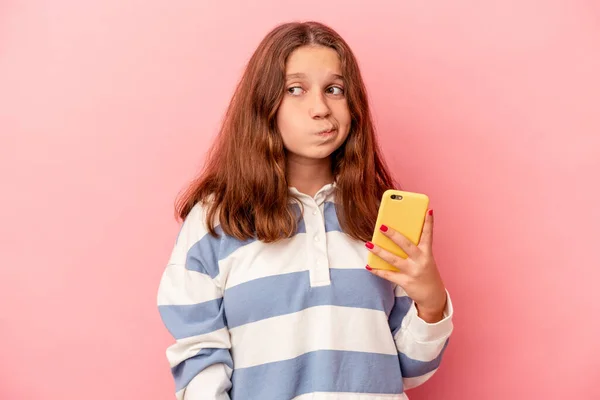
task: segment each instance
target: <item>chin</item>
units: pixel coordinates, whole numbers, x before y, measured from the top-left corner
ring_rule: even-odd
[[[333,153],[333,151],[329,152],[319,151],[314,152],[289,152],[287,157],[298,160],[311,161],[321,161],[329,159]]]
[[[320,151],[316,151],[311,154],[307,154],[307,158],[317,159],[321,160],[330,158],[337,148],[337,147],[333,148],[333,147],[330,149],[326,149],[328,150],[321,149]]]

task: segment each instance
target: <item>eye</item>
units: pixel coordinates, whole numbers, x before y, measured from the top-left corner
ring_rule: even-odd
[[[292,95],[296,96],[301,95],[303,91],[302,87],[298,86],[294,86],[287,89],[287,92]]]
[[[335,96],[340,96],[344,94],[344,90],[342,87],[338,86],[332,86],[327,89],[327,93],[331,94]]]

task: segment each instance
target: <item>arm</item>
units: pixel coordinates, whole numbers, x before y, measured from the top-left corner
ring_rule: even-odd
[[[433,376],[439,366],[453,329],[452,319],[453,315],[453,309],[449,294],[447,300],[442,321],[429,323],[420,318],[414,302],[400,286],[396,286],[395,295],[396,295],[395,304],[390,315],[390,324],[398,352],[401,370],[403,377],[404,389],[410,389],[420,385]]]
[[[394,267],[397,271],[387,270],[375,270],[367,266],[372,273],[395,284],[395,304],[390,315],[390,325],[399,354],[400,365],[405,390],[420,385],[431,377],[437,369],[439,365],[453,327],[452,321],[453,309],[449,295],[443,283],[433,255],[432,245],[433,237],[433,211],[429,210],[426,216],[420,241],[417,246],[400,233],[383,225],[379,229],[406,252],[407,258],[403,259],[369,242],[365,245],[370,251]]]
[[[197,211],[193,211],[184,223],[170,260],[162,276],[158,292],[158,308],[163,322],[175,341],[168,349],[166,353],[174,380],[177,400],[198,400],[203,399],[228,400],[233,366],[232,358],[230,354],[231,343],[224,313],[222,291],[217,282],[218,266],[214,255],[211,251],[211,243],[219,240],[209,237],[203,229],[199,227],[201,217]]]

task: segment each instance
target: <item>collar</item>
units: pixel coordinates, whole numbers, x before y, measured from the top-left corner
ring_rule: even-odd
[[[335,182],[324,185],[313,197],[299,191],[296,187],[290,186],[289,189],[290,193],[304,203],[309,202],[314,204],[316,202],[320,206],[323,202],[328,201],[333,201],[336,188],[337,188],[337,184]]]

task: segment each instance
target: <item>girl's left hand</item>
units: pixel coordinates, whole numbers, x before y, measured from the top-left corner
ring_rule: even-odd
[[[404,250],[409,258],[403,259],[369,242],[365,246],[373,253],[399,270],[400,271],[376,270],[367,265],[366,267],[371,273],[401,286],[409,297],[414,301],[417,308],[419,317],[425,321],[431,323],[437,322],[443,319],[447,300],[447,293],[439,272],[432,252],[433,234],[433,211],[429,210],[426,217],[419,245],[414,245],[410,240],[400,233],[384,225],[379,228],[384,234]]]

